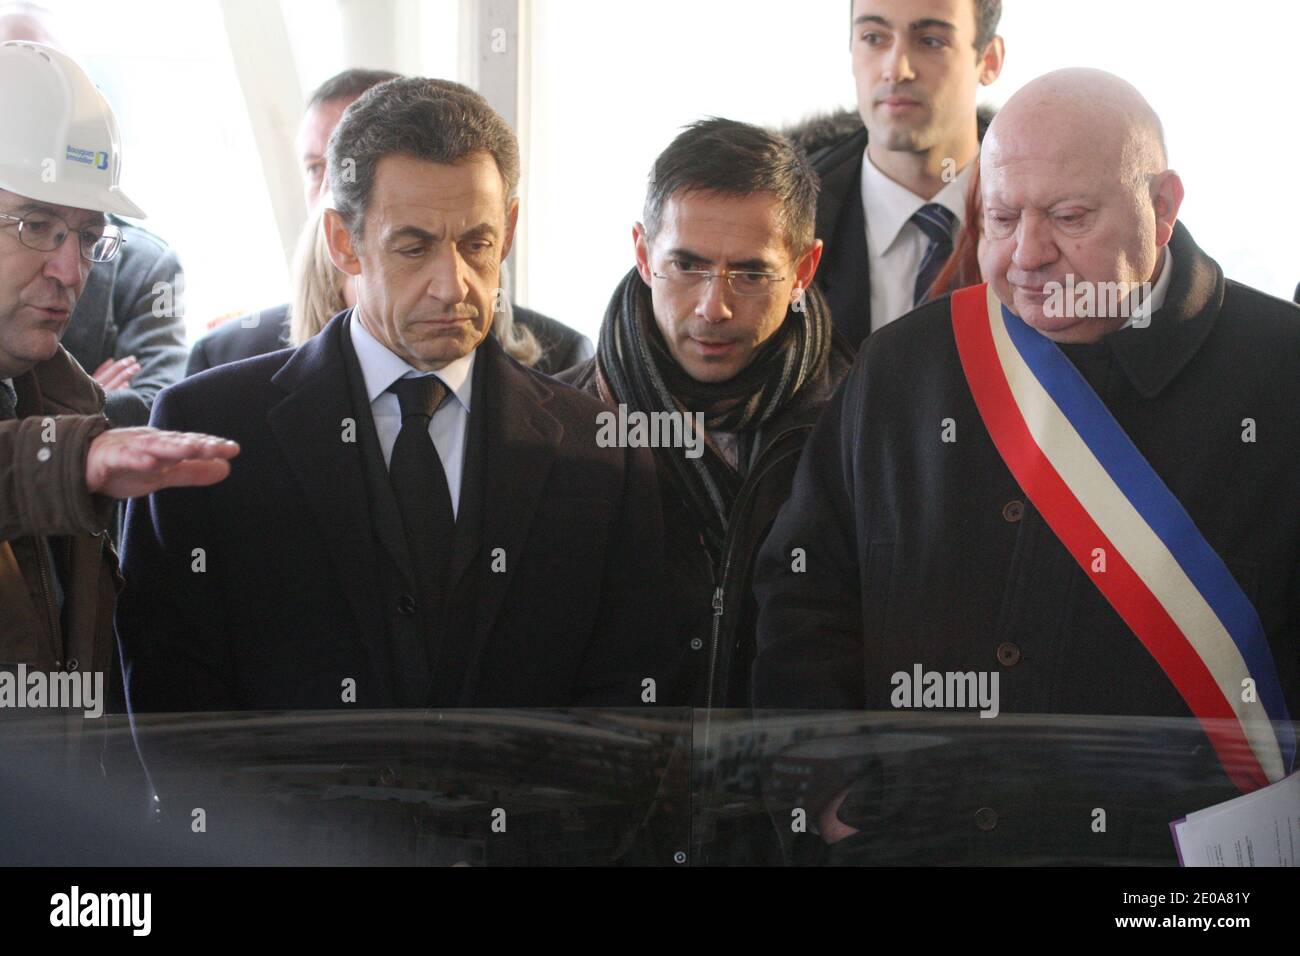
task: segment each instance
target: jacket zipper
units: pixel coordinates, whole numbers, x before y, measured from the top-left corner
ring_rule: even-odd
[[[718,653],[720,629],[724,610],[724,590],[722,584],[717,582],[724,582],[729,560],[724,549],[724,559],[720,577],[716,580],[712,603],[713,615],[711,630],[710,653],[710,663],[706,688],[705,710],[712,708],[713,689]]]
[[[712,731],[712,714],[722,625],[725,608],[725,585],[733,562],[735,546],[735,529],[748,509],[748,499],[769,468],[783,457],[773,452],[787,436],[803,431],[811,432],[812,424],[804,424],[789,428],[779,434],[761,451],[753,469],[739,492],[724,541],[722,561],[719,573],[716,577],[712,601],[713,613],[702,734],[704,765],[708,765],[713,746]],[[701,847],[696,843],[695,822],[692,818],[691,844],[693,853],[700,853]],[[700,786],[712,786],[702,780]],[[698,839],[704,839],[702,831]]]
[[[740,524],[736,519],[742,517],[748,505],[748,498],[773,462],[766,460],[772,455],[771,450],[778,447],[782,440],[788,436],[803,431],[811,431],[812,424],[802,424],[787,429],[768,442],[737,497],[724,543],[722,565],[715,582],[712,604],[714,614],[711,631],[710,656],[706,688],[705,705],[706,713],[712,709],[719,652],[721,628],[725,608],[724,603],[725,586],[728,574],[733,562],[735,542],[734,529]]]

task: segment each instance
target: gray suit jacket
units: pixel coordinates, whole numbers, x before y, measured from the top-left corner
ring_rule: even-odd
[[[110,220],[124,231],[127,242],[113,261],[94,265],[61,343],[89,374],[107,359],[134,355],[142,368],[128,387],[108,394],[105,413],[114,426],[146,425],[156,392],[182,378],[186,362],[182,269],[177,255],[161,239],[139,227],[110,216]]]

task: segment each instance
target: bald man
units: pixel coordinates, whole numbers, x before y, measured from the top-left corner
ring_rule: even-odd
[[[986,231],[979,261],[988,283],[927,304],[869,338],[849,377],[810,438],[792,492],[761,553],[755,580],[761,613],[753,698],[757,707],[964,713],[985,741],[1022,713],[1183,718],[1184,735],[1161,769],[1114,760],[1105,771],[1071,765],[1065,744],[1036,751],[1021,739],[972,765],[969,751],[928,744],[882,764],[882,775],[806,806],[825,842],[867,848],[876,862],[971,862],[1069,858],[1174,861],[1169,821],[1278,779],[1292,769],[1294,738],[1281,723],[1300,709],[1300,308],[1226,279],[1178,220],[1184,185],[1168,166],[1159,119],[1135,89],[1108,73],[1069,69],[1032,81],[1009,101],[988,130],[980,160]]]

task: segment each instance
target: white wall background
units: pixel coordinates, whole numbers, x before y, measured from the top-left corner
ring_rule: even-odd
[[[216,317],[285,301],[285,260],[242,96],[233,67],[220,10],[214,0],[180,3],[163,0],[132,0],[111,4],[77,0],[46,0],[58,18],[61,38],[103,91],[116,113],[123,133],[123,190],[150,215],[139,224],[165,238],[180,254],[186,273],[187,324],[193,340]]]
[[[1005,0],[1004,31],[1009,47],[1007,67],[989,100],[1001,103],[1028,80],[1062,66],[1088,66],[1112,71],[1135,85],[1152,104],[1164,123],[1172,167],[1180,173],[1188,192],[1180,217],[1204,251],[1217,259],[1229,277],[1290,301],[1300,280],[1300,194],[1292,184],[1300,166],[1300,55],[1290,45],[1300,33],[1300,3],[1272,0],[1238,0],[1232,3],[1190,0]]]
[[[595,336],[610,290],[632,261],[630,229],[640,212],[646,175],[654,157],[686,122],[712,114],[779,126],[853,101],[844,0],[532,0],[531,119],[525,199],[529,212],[523,301]],[[1063,65],[1109,68],[1145,92],[1165,122],[1172,160],[1188,186],[1183,218],[1200,243],[1235,278],[1287,299],[1300,279],[1300,200],[1290,182],[1300,154],[1300,58],[1289,46],[1300,32],[1300,4],[1273,0],[1006,0],[1002,31],[1008,43],[1007,71],[986,98],[1000,104],[1028,79]],[[282,302],[287,298],[284,258],[217,0],[117,0],[45,0],[63,20],[65,37],[119,112],[125,143],[124,188],[152,215],[145,224],[177,247],[187,268],[188,325],[193,339],[216,317]],[[280,0],[302,93],[346,65],[380,66],[457,77],[460,0],[396,0],[372,19],[370,0]],[[392,32],[391,62],[378,62],[386,43],[373,30]]]
[[[653,3],[611,3],[598,0],[534,0],[531,171],[528,304],[595,337],[610,292],[633,263],[632,224],[640,218],[647,176],[654,159],[684,125],[712,114],[762,124],[793,122],[808,114],[855,103],[848,56],[848,4],[837,0],[775,2],[771,0],[657,0]]]
[[[778,126],[819,110],[855,103],[848,50],[847,4],[841,0],[713,0],[657,0],[652,4],[609,3],[598,0],[535,0],[537,49],[533,67],[532,218],[529,303],[593,334],[615,281],[632,265],[630,225],[638,218],[648,166],[680,126],[709,113]],[[1300,277],[1300,195],[1290,183],[1300,160],[1300,56],[1288,46],[1300,32],[1300,3],[1244,0],[1229,4],[1200,0],[1005,0],[1001,32],[1009,46],[1005,73],[983,98],[999,105],[1031,78],[1067,65],[1107,68],[1129,80],[1147,96],[1164,121],[1172,162],[1188,187],[1182,220],[1229,276],[1289,300]]]

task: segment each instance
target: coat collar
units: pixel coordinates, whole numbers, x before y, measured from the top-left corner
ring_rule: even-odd
[[[51,358],[37,365],[26,374],[15,377],[13,381],[18,401],[17,409],[19,417],[38,414],[55,414],[94,415],[102,412],[105,402],[104,390],[75,362],[61,344]]]
[[[861,127],[837,142],[815,151],[808,159],[820,178],[816,222],[816,236],[829,243],[834,235],[841,210],[851,197],[860,203],[860,186],[865,152],[868,140],[868,133],[865,127]],[[982,107],[977,112],[977,132],[981,144],[994,115],[992,110]]]
[[[829,148],[816,158],[815,165],[819,173],[819,190],[816,214],[816,236],[829,243],[835,232],[841,211],[850,200],[860,202],[861,165],[867,142],[867,131],[862,129],[839,144]]]
[[[1103,340],[1137,392],[1146,400],[1158,396],[1193,358],[1213,329],[1222,307],[1225,291],[1225,278],[1219,265],[1199,248],[1181,222],[1176,224],[1168,247],[1172,260],[1172,277],[1163,307],[1156,311],[1147,327],[1128,327],[1109,334]]]

